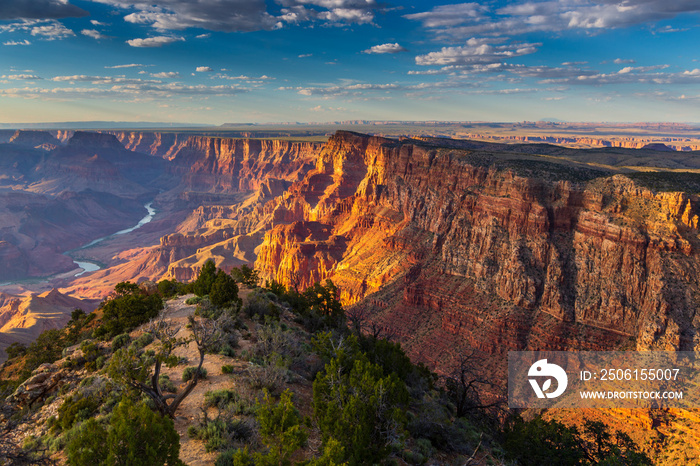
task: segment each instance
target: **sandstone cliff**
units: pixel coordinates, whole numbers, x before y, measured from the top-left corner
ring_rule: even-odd
[[[257,190],[265,179],[279,179],[293,181],[301,179],[312,163],[321,146],[317,143],[295,143],[286,141],[218,138],[191,136],[175,155],[172,161],[173,166],[172,170],[182,175],[185,183],[191,190],[214,192],[228,192]]]
[[[97,302],[83,300],[62,294],[58,290],[54,289],[40,294],[32,294],[28,296],[16,296],[0,293],[0,361],[4,361],[6,357],[4,350],[12,343],[17,342],[27,345],[31,343],[45,330],[64,327],[70,319],[71,312],[77,308],[89,313],[97,307]]]
[[[185,133],[172,132],[168,133],[160,132],[147,132],[109,131],[105,133],[114,135],[127,149],[171,160],[175,155],[187,142],[189,135]]]
[[[548,164],[524,156],[516,163],[504,154],[444,148],[410,141],[401,142],[340,132],[328,142],[311,173],[266,207],[280,224],[267,233],[255,264],[265,278],[303,287],[329,277],[340,286],[344,302],[365,308],[377,323],[397,331],[411,353],[437,364],[450,358],[445,349],[468,344],[497,355],[515,349],[603,349],[630,341],[640,349],[657,348],[690,350],[700,343],[695,335],[699,263],[696,251],[698,218],[697,198],[681,193],[654,193],[621,176],[600,177],[601,173],[584,174],[568,164]]]

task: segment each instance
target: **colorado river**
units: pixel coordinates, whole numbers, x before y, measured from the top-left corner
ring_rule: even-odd
[[[140,220],[135,226],[119,231],[110,235],[99,238],[71,251],[68,251],[64,254],[72,258],[71,253],[87,249],[96,245],[110,238],[132,232],[151,222],[156,214],[156,210],[152,207],[153,201],[152,201],[144,205],[147,211],[147,215]],[[83,260],[79,261],[74,259],[74,263],[82,270],[73,276],[77,277],[89,272],[99,271],[101,267],[99,264],[92,262]]]
[[[94,240],[78,248],[64,252],[63,254],[71,258],[79,270],[77,273],[73,274],[74,278],[90,272],[94,272],[101,269],[102,265],[82,259],[74,259],[71,255],[94,246],[101,242],[114,237],[132,232],[142,227],[152,221],[157,212],[152,206],[153,200],[143,206],[147,209],[147,214],[134,226]],[[20,280],[0,283],[0,287],[15,285],[22,285],[46,283],[56,278],[67,278],[70,274],[62,273],[44,277],[37,277],[27,278]]]

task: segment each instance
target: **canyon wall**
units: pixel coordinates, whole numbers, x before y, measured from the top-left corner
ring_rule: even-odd
[[[474,345],[494,355],[521,349],[604,349],[626,344],[642,349],[657,348],[691,350],[698,346],[696,310],[698,305],[697,198],[681,193],[656,193],[637,186],[624,176],[600,177],[598,172],[582,183],[579,172],[567,165],[552,164],[541,178],[529,168],[525,177],[517,173],[523,163],[514,164],[494,154],[468,150],[446,149],[422,142],[390,140],[340,132],[329,141],[317,160],[316,167],[282,196],[264,206],[279,223],[266,233],[255,264],[263,277],[301,288],[330,277],[341,289],[344,302],[363,312],[379,325],[396,332],[411,354],[439,366],[449,358],[448,349]],[[554,172],[560,180],[550,181]]]

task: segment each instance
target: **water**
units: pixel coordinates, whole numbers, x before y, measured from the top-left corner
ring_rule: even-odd
[[[152,206],[153,201],[144,205],[148,213],[133,227],[119,231],[110,235],[96,239],[78,248],[64,252],[70,258],[72,253],[92,247],[101,242],[113,237],[129,233],[143,226],[152,221],[157,212]],[[79,261],[74,259],[73,261],[80,270],[73,276],[77,277],[87,273],[97,271],[103,267],[94,262],[82,260]],[[33,278],[12,282],[6,282],[0,283],[0,287],[24,283],[39,283],[48,281],[56,276],[42,278]]]
[[[136,225],[130,228],[122,230],[107,236],[99,238],[88,243],[72,251],[66,252],[68,253],[79,250],[87,249],[94,246],[99,243],[107,239],[115,236],[129,233],[143,226],[151,221],[156,214],[156,210],[152,208],[153,201],[148,203],[143,206],[147,209],[147,215],[140,220]]]
[[[132,232],[151,222],[156,214],[156,210],[152,207],[153,201],[152,201],[144,205],[147,211],[147,215],[140,220],[136,225],[130,228],[122,230],[107,236],[96,239],[74,250],[63,253],[70,256],[71,252],[87,249],[107,239]],[[74,260],[74,263],[83,270],[74,275],[77,277],[89,272],[93,272],[101,269],[100,265],[93,262],[85,261],[80,261]]]
[[[80,261],[74,260],[74,263],[83,270],[73,276],[77,277],[86,273],[95,271],[100,270],[101,267],[97,264],[93,262],[84,261]]]

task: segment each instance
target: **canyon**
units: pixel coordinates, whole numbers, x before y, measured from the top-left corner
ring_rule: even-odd
[[[254,265],[263,278],[301,289],[330,278],[339,286],[343,303],[365,312],[370,320],[400,335],[411,354],[436,366],[447,365],[452,357],[443,350],[468,345],[499,356],[516,349],[602,349],[625,344],[641,349],[693,350],[696,346],[698,208],[696,195],[644,187],[650,181],[628,167],[648,168],[652,158],[656,166],[693,170],[699,164],[692,153],[607,148],[585,151],[544,144],[509,144],[428,138],[389,139],[339,131],[325,143],[298,142],[129,133],[64,133],[33,170],[40,173],[49,165],[53,178],[16,174],[13,183],[24,182],[25,190],[5,190],[3,251],[6,279],[40,275],[40,267],[65,272],[75,264],[60,253],[135,221],[128,213],[143,213],[142,200],[150,194],[160,215],[138,232],[140,240],[125,239],[87,249],[81,256],[107,265],[101,271],[62,279],[52,285],[82,298],[100,299],[120,280],[194,279],[205,260],[213,259],[224,271],[243,264]],[[51,134],[14,134],[11,149],[20,141],[46,146]],[[118,175],[138,186],[127,200],[123,189],[98,180]],[[78,163],[101,158],[110,166],[82,164],[82,170],[71,170]],[[26,253],[19,246],[33,237],[41,236]],[[654,172],[653,181],[668,181],[669,172]],[[81,223],[72,212],[84,212]]]
[[[12,288],[3,299],[3,339],[7,337],[25,302],[67,296],[88,300],[86,306],[99,302],[119,281],[193,280],[208,259],[227,271],[244,263],[257,268],[263,280],[274,280],[300,290],[329,278],[337,285],[347,312],[398,340],[412,358],[441,373],[448,373],[464,350],[477,349],[488,356],[488,367],[496,379],[504,380],[508,350],[697,350],[700,346],[698,307],[700,191],[699,159],[696,152],[610,147],[583,150],[545,144],[523,144],[425,137],[388,138],[338,131],[324,143],[150,133],[61,133],[53,142],[44,135],[19,135],[3,145],[3,242],[0,247],[4,263],[19,276],[37,276],[40,267],[63,271],[71,267],[55,258],[65,251],[134,223],[143,215],[143,199],[152,200],[158,212],[152,222],[131,233],[84,250],[80,256],[106,265],[103,269],[77,277],[63,276],[44,284]],[[664,420],[667,433],[687,420],[683,413]],[[639,413],[639,425],[658,425],[654,412]],[[70,212],[85,214],[79,223]],[[114,176],[119,183],[99,181]]]

